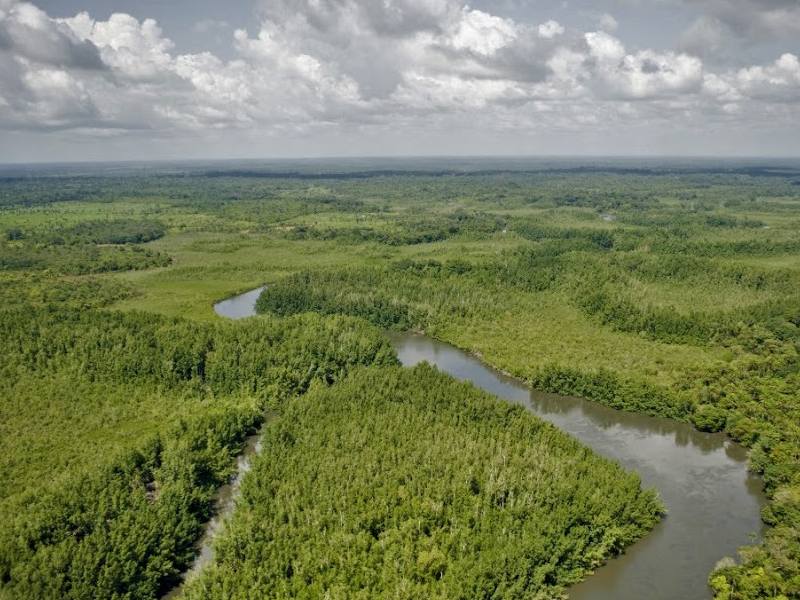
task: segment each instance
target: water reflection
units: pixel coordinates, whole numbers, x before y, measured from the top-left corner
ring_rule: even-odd
[[[264,288],[263,286],[247,292],[224,300],[214,305],[215,312],[220,316],[235,319],[243,318],[255,315],[255,304],[260,294]]]
[[[184,582],[188,581],[197,576],[204,567],[213,560],[213,541],[221,530],[226,519],[231,515],[240,492],[239,488],[245,474],[250,471],[252,458],[261,452],[262,448],[261,442],[262,438],[261,433],[247,438],[241,453],[236,458],[236,470],[230,482],[219,489],[214,496],[213,500],[212,517],[205,525],[202,535],[195,545],[195,557],[188,570],[181,575],[182,582],[162,597],[162,600],[172,600],[182,597]],[[269,414],[267,420],[271,419],[274,415]]]
[[[620,411],[580,399],[537,392],[485,365],[478,359],[447,344],[417,334],[389,332],[388,336],[404,365],[410,366],[424,360],[457,378],[468,381],[500,397],[522,405],[578,439],[600,454],[620,462],[625,468],[637,470],[646,486],[656,486],[668,511],[668,516],[646,537],[629,548],[626,553],[598,569],[592,577],[570,589],[569,594],[573,600],[699,600],[711,596],[705,581],[719,557],[735,555],[738,547],[751,543],[749,534],[762,532],[760,509],[765,502],[760,479],[748,473],[746,466],[746,450],[723,435],[698,432],[692,426],[669,420]],[[215,305],[215,310],[222,316],[239,318],[253,315],[255,301],[263,287]]]
[[[403,364],[409,366],[425,360],[442,370],[510,401],[521,404],[605,456],[618,461],[626,468],[636,470],[646,486],[656,486],[668,511],[668,516],[645,538],[628,549],[624,555],[599,568],[593,576],[569,590],[570,598],[584,600],[648,600],[702,599],[710,596],[706,582],[707,577],[719,557],[735,555],[739,546],[751,543],[749,533],[763,531],[758,512],[765,501],[760,479],[748,473],[746,466],[746,450],[721,434],[701,433],[691,426],[667,419],[620,411],[581,399],[532,391],[520,382],[484,365],[480,360],[449,345],[415,334],[390,332],[389,336]]]

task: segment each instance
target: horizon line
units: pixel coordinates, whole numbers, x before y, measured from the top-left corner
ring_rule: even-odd
[[[156,159],[138,158],[105,160],[97,159],[64,160],[50,161],[0,161],[0,167],[49,166],[74,166],[139,164],[144,165],[239,162],[273,162],[316,161],[321,162],[341,160],[456,160],[608,160],[707,160],[728,161],[741,160],[800,161],[800,155],[744,155],[676,154],[508,154],[399,154],[397,155],[313,155],[274,157],[219,157],[197,158],[160,158]]]

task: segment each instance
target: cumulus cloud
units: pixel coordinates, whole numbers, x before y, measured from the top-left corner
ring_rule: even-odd
[[[740,70],[736,73],[735,82],[742,93],[756,99],[767,100],[776,100],[790,102],[798,102],[800,98],[800,61],[796,55],[786,53],[769,66],[756,66]]]
[[[311,131],[322,128],[390,128],[442,123],[482,124],[511,131],[603,129],[618,123],[672,118],[687,121],[745,115],[756,102],[792,107],[800,103],[800,69],[796,55],[785,54],[773,63],[734,70],[710,71],[696,52],[629,49],[615,34],[616,20],[604,14],[598,32],[572,32],[554,20],[528,23],[473,8],[459,0],[268,0],[259,7],[260,23],[256,31],[235,30],[231,39],[233,58],[226,61],[209,52],[181,54],[153,19],[139,20],[127,14],[115,14],[101,21],[84,12],[65,19],[53,19],[31,3],[0,0],[0,128],[112,132],[151,131],[153,136],[204,135],[214,131]],[[785,107],[780,118],[797,120],[797,109]]]
[[[57,20],[59,24],[65,25],[83,41],[99,49],[104,64],[114,69],[118,74],[127,79],[150,80],[158,79],[169,66],[172,59],[169,53],[174,44],[164,37],[156,21],[150,19],[140,22],[128,14],[112,14],[108,21],[101,22],[95,21],[86,13],[81,13],[73,18]]]
[[[34,61],[57,66],[85,69],[100,69],[104,67],[97,48],[93,43],[78,38],[69,27],[51,19],[42,11],[32,4],[6,1],[0,14],[0,49],[14,50],[17,55]]]
[[[478,10],[465,10],[455,26],[454,31],[449,41],[452,48],[456,50],[473,52],[483,56],[490,56],[513,43],[520,33],[512,20],[500,18]]]
[[[618,22],[612,15],[608,13],[603,13],[598,22],[599,28],[604,31],[611,33],[615,33],[618,28]]]
[[[646,99],[688,94],[700,91],[703,81],[703,64],[698,58],[682,54],[667,53],[659,54],[649,50],[628,54],[619,40],[604,32],[592,32],[585,35],[593,65],[598,94],[623,99]]]
[[[537,29],[539,36],[546,39],[552,39],[564,33],[565,29],[556,21],[550,20],[539,25]]]
[[[680,0],[687,6],[701,13],[684,32],[680,41],[680,48],[697,56],[725,60],[728,49],[744,43],[750,44],[792,39],[800,35],[800,3],[796,0]]]

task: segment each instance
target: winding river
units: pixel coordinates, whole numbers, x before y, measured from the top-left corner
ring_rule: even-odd
[[[702,433],[687,424],[613,409],[585,400],[533,391],[518,380],[505,376],[473,356],[450,345],[421,335],[405,332],[387,332],[404,366],[427,361],[452,376],[467,381],[506,400],[520,404],[578,439],[599,454],[617,461],[626,468],[638,471],[645,486],[656,486],[669,514],[654,530],[620,556],[597,569],[594,575],[568,590],[572,600],[700,600],[711,597],[705,580],[717,561],[724,556],[735,556],[738,548],[760,538],[763,526],[758,513],[766,501],[759,478],[748,473],[746,466],[746,450],[723,435]],[[262,287],[215,304],[215,311],[222,317],[239,318],[255,315],[254,305]],[[200,557],[207,561],[215,527],[207,537]],[[236,495],[230,493],[228,502],[231,506]]]

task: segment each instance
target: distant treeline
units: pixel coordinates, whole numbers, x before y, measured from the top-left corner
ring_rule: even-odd
[[[580,166],[571,168],[464,170],[445,169],[441,170],[423,170],[381,169],[365,171],[338,171],[322,172],[300,171],[242,170],[237,169],[225,170],[210,170],[197,175],[209,178],[250,178],[273,179],[334,180],[383,178],[392,177],[400,178],[417,177],[481,177],[501,175],[538,174],[556,174],[560,175],[587,174],[633,175],[655,177],[675,175],[736,175],[752,177],[793,178],[800,174],[800,169],[764,167],[666,168],[634,168],[599,166]]]
[[[388,168],[345,171],[333,169],[329,170],[293,170],[285,171],[270,169],[188,169],[183,172],[171,170],[163,173],[156,171],[146,176],[152,178],[174,178],[178,177],[291,179],[315,180],[362,179],[393,177],[405,178],[414,177],[480,177],[502,175],[548,174],[560,175],[603,174],[630,176],[719,175],[735,175],[772,178],[796,178],[800,172],[800,168],[764,166],[725,166],[703,167],[679,166],[649,167],[616,167],[608,165],[583,165],[572,167],[556,167],[497,169],[460,168],[456,169],[416,169]],[[102,175],[54,175],[46,177],[40,174],[21,176],[10,175],[0,176],[0,184],[30,183],[45,178],[51,183],[66,182],[77,180],[84,182],[101,182],[109,177],[130,178],[141,178],[142,174],[135,172],[128,174]]]
[[[5,230],[5,243],[0,240],[0,271],[11,271],[26,272],[46,270],[63,275],[82,275],[166,266],[170,263],[169,257],[155,251],[135,245],[162,238],[166,231],[166,225],[156,220],[116,219],[80,222],[66,227],[57,227],[45,232],[27,231],[17,226]]]

